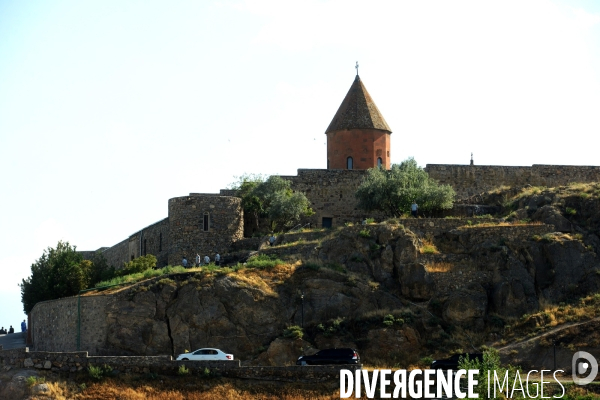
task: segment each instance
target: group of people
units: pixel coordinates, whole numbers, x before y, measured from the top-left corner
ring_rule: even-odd
[[[0,334],[12,334],[15,332],[13,327],[11,325],[8,330],[8,331],[2,327],[0,329]],[[27,325],[25,320],[23,320],[23,321],[21,324],[21,330],[24,334],[27,330]]]
[[[202,259],[200,255],[198,253],[195,258],[195,261],[194,266],[197,267],[202,265],[206,265],[210,264],[211,260],[209,256],[207,255]],[[214,262],[216,266],[220,266],[221,257],[219,253],[217,253],[214,258]],[[186,257],[184,256],[182,261],[182,265],[184,268],[188,268],[189,264],[189,263]]]
[[[0,334],[5,334],[9,333],[10,334],[14,333],[14,329],[11,324],[9,330],[8,328],[8,332],[3,326],[0,330]]]

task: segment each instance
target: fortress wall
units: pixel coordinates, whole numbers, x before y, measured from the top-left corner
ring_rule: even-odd
[[[123,268],[124,263],[130,260],[129,255],[129,238],[128,238],[109,248],[102,253],[105,258],[106,258],[108,265],[113,266],[118,269]]]
[[[169,200],[169,238],[168,261],[169,265],[180,265],[184,255],[191,263],[197,253],[203,257],[207,254],[213,261],[216,252],[225,253],[232,243],[243,238],[243,212],[241,206],[241,198],[231,197],[214,194],[190,194],[190,196],[173,198]],[[209,216],[210,225],[208,231],[204,231],[203,219],[206,212]]]
[[[312,208],[315,213],[309,220],[312,226],[321,227],[323,218],[332,218],[333,226],[339,226],[347,222],[358,222],[368,216],[378,219],[383,217],[375,213],[367,213],[356,208],[357,201],[355,197],[355,193],[365,174],[366,170],[336,170],[314,169],[298,169],[298,176],[282,176],[282,178],[292,181],[292,190],[304,192],[311,203]]]
[[[431,177],[443,184],[449,184],[455,189],[459,198],[463,198],[488,191],[501,186],[523,186],[529,184],[535,186],[549,186],[547,187],[566,185],[572,182],[600,182],[600,166],[594,166],[535,165],[531,167],[517,166],[485,166],[429,164],[425,168]]]
[[[165,218],[135,233],[128,238],[102,252],[108,263],[118,269],[123,268],[123,264],[142,255],[151,254],[157,256],[157,267],[163,267],[167,265],[168,257],[169,219]]]
[[[77,351],[78,321],[78,296],[42,302],[36,304],[30,314],[31,320],[29,328],[31,332],[34,345],[38,349],[46,351]],[[92,354],[99,354],[106,343],[107,337],[107,328],[105,316],[107,305],[111,297],[103,295],[96,296],[81,296],[80,315],[81,319],[80,330],[80,350],[88,351]]]

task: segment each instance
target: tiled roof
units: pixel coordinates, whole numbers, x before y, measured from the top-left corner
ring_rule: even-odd
[[[325,133],[341,130],[358,129],[379,129],[391,133],[391,130],[358,76],[357,75],[351,87],[330,124]]]

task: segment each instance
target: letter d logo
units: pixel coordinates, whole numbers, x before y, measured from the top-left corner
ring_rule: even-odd
[[[580,351],[575,353],[572,359],[572,375],[574,383],[578,385],[586,385],[590,383],[594,380],[598,373],[598,364],[596,360],[590,353],[584,351]],[[588,376],[583,378],[577,376],[578,374],[581,375],[585,374],[590,368],[591,366],[591,370]],[[581,361],[581,359],[585,359],[586,361]]]

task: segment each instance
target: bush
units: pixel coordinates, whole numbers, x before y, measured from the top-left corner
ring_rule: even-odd
[[[295,325],[291,326],[290,326],[284,330],[283,336],[286,338],[295,339],[302,339],[304,335],[303,329],[299,326]]]
[[[178,375],[183,376],[189,375],[190,374],[190,370],[184,365],[180,365],[178,369]]]
[[[248,260],[245,267],[252,268],[271,268],[276,266],[285,264],[285,262],[280,259],[275,255],[261,254]]]
[[[359,236],[363,238],[370,238],[371,234],[369,230],[368,229],[364,229],[359,232]]]
[[[120,275],[126,275],[135,273],[139,273],[143,272],[147,270],[154,269],[156,266],[157,260],[154,255],[149,254],[147,255],[138,257],[131,261],[125,264],[124,269],[120,271]]]
[[[88,368],[88,372],[91,378],[95,379],[96,380],[100,380],[104,377],[109,376],[113,371],[112,367],[109,366],[105,364],[106,365],[100,366],[96,366],[90,365]]]

